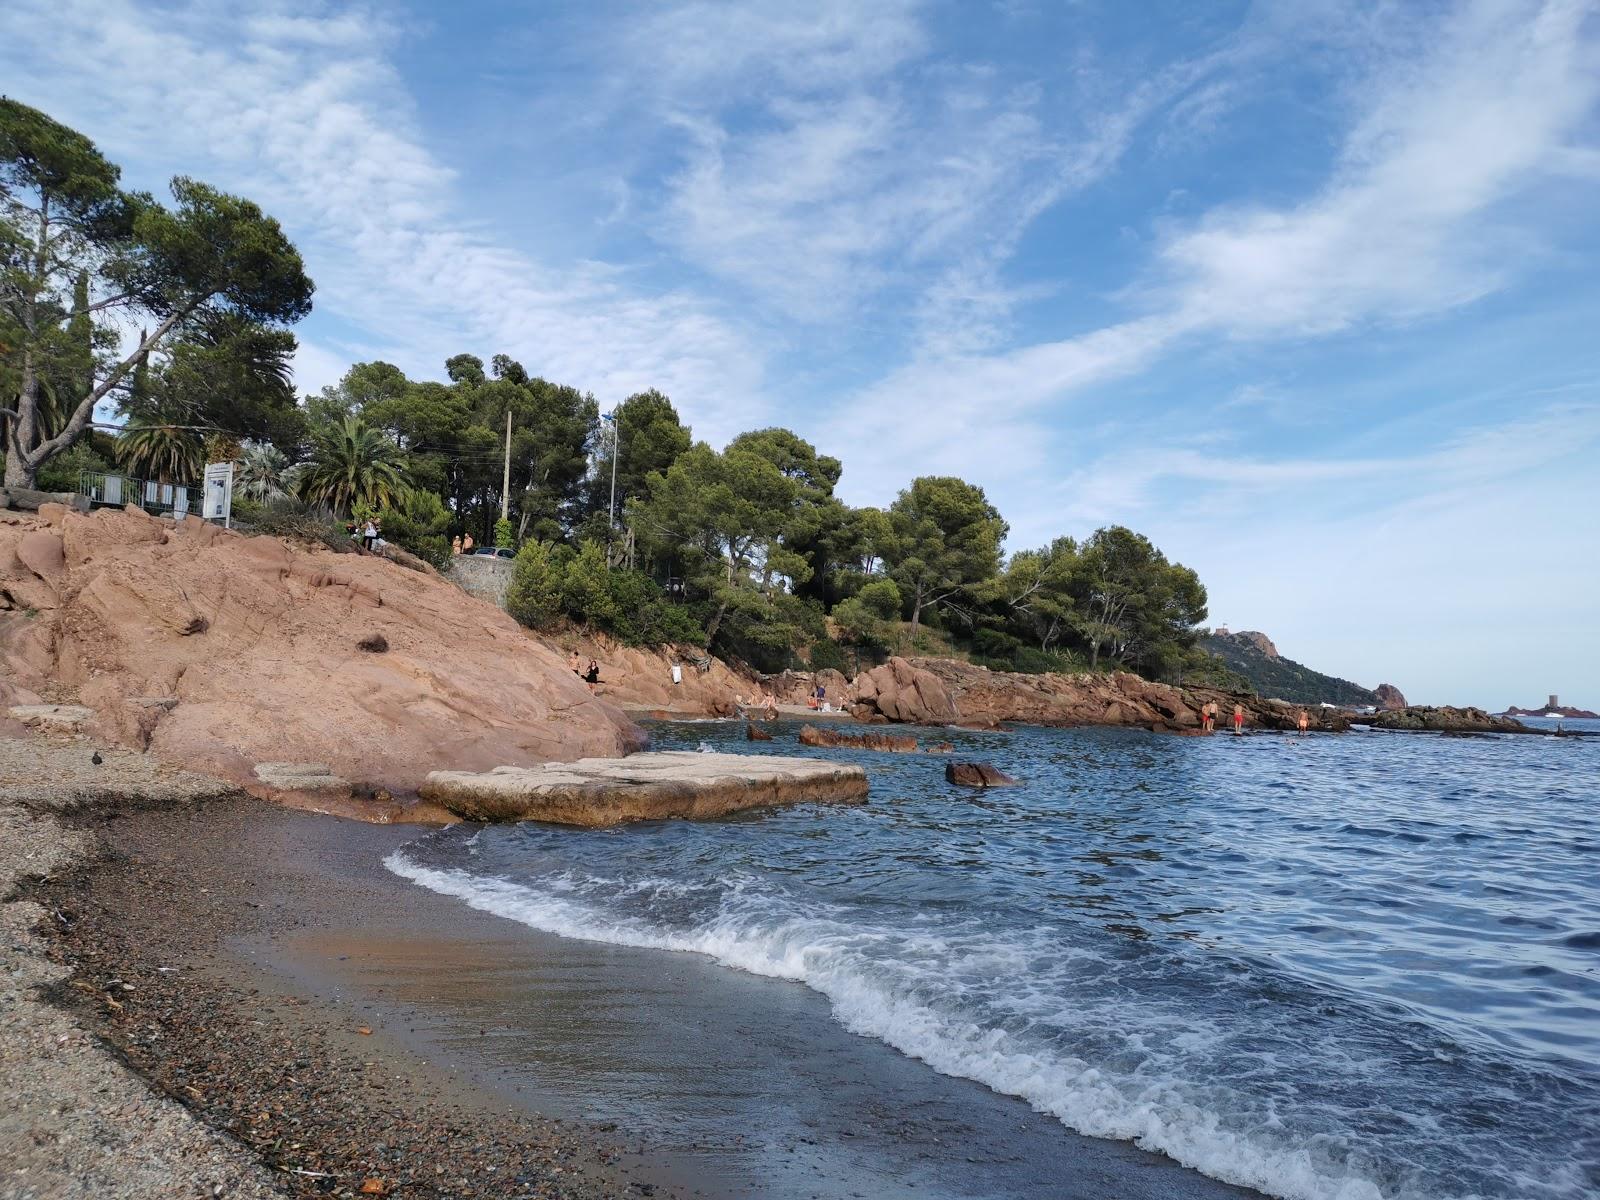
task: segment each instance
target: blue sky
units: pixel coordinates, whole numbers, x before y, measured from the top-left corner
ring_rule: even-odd
[[[847,500],[885,504],[915,474],[955,473],[984,486],[1011,524],[1012,550],[1119,521],[1147,533],[1208,583],[1213,622],[1267,631],[1289,656],[1369,685],[1394,681],[1416,702],[1531,703],[1551,691],[1600,708],[1600,14],[1593,3],[992,3],[276,5],[93,0],[10,0],[0,12],[0,88],[93,136],[140,187],[186,172],[260,200],[301,246],[319,290],[296,369],[306,391],[334,381],[351,361],[384,357],[416,377],[439,377],[448,354],[508,352],[537,373],[591,390],[606,404],[649,385],[670,393],[697,434],[718,445],[743,428],[784,423],[844,460]]]

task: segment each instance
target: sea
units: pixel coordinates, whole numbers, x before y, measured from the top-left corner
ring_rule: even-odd
[[[946,731],[958,758],[991,761],[1021,783],[982,792],[946,784],[940,756],[806,750],[783,724],[774,743],[746,743],[742,723],[655,724],[655,748],[835,757],[868,766],[871,800],[861,807],[801,806],[708,822],[662,822],[591,831],[536,825],[450,827],[402,847],[387,866],[418,884],[550,934],[711,961],[728,971],[802,984],[824,997],[836,1023],[939,1071],[1014,1098],[1074,1133],[1133,1142],[1215,1179],[1298,1200],[1420,1200],[1600,1197],[1600,738],[1466,737],[1371,732],[1181,738],[1117,729]],[[1566,721],[1565,729],[1600,732],[1600,722]]]

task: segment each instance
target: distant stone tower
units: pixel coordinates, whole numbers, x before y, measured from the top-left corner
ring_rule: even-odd
[[[1555,709],[1560,707],[1559,702],[1559,697],[1555,694],[1549,695],[1547,707],[1551,709]]]

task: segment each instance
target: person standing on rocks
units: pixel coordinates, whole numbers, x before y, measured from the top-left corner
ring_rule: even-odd
[[[1309,727],[1309,717],[1307,712],[1303,708],[1297,712],[1297,724],[1298,732],[1302,735],[1307,734]]]
[[[469,532],[464,534],[462,541],[462,553],[467,554],[471,554],[475,545],[472,535]]]
[[[378,537],[378,521],[374,518],[368,518],[363,527],[363,548],[370,552],[373,550]]]
[[[574,648],[569,655],[567,665],[573,674],[581,678],[583,674],[582,670],[580,656]]]
[[[600,671],[599,665],[596,659],[590,658],[587,669],[583,677],[588,685],[591,692],[595,691],[597,685],[599,681]]]
[[[1214,723],[1218,708],[1216,701],[1211,700],[1204,703],[1201,709],[1202,731],[1207,734],[1214,732]]]
[[[462,539],[459,534],[452,539],[452,556],[459,556],[462,552]]]
[[[1232,719],[1233,733],[1237,736],[1242,736],[1243,732],[1244,716],[1244,711],[1242,705],[1236,703],[1233,710]]]

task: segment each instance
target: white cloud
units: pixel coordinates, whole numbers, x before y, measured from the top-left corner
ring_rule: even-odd
[[[984,61],[953,61],[930,45],[908,5],[829,5],[798,20],[782,6],[688,4],[667,9],[640,29],[623,33],[616,73],[636,88],[613,84],[614,101],[637,113],[637,87],[654,90],[666,131],[683,138],[681,167],[668,178],[656,236],[683,259],[741,287],[754,305],[814,324],[854,320],[885,291],[919,294],[904,341],[947,350],[989,349],[1003,338],[1013,306],[1037,292],[1004,284],[999,275],[1031,223],[1065,196],[1090,186],[1113,170],[1141,125],[1198,89],[1206,95],[1195,103],[1216,118],[1228,106],[1228,89],[1208,80],[1260,53],[1261,40],[1250,36],[1136,79],[1106,78],[1080,64],[1039,78]],[[1202,123],[1182,114],[1189,137]]]
[[[1,58],[13,93],[90,132],[113,156],[194,173],[251,196],[282,217],[319,286],[318,300],[410,372],[439,373],[444,357],[465,349],[511,352],[533,371],[581,382],[608,401],[645,386],[658,386],[722,426],[760,407],[762,358],[743,332],[694,295],[639,288],[614,268],[592,262],[546,263],[503,245],[464,214],[469,200],[452,171],[431,153],[414,127],[409,97],[383,52],[392,34],[352,16],[308,12],[235,20],[210,8],[154,12],[126,0],[23,1],[7,8]]]
[[[1496,205],[1562,160],[1600,92],[1600,56],[1582,32],[1587,5],[1554,2],[1536,8],[1496,3],[1471,5],[1441,32],[1441,43],[1426,60],[1378,87],[1374,103],[1346,139],[1340,167],[1328,185],[1307,203],[1284,209],[1244,208],[1214,212],[1195,228],[1172,235],[1159,254],[1171,281],[1160,291],[1198,324],[1241,335],[1328,333],[1370,320],[1401,320],[1428,315],[1473,301],[1501,285],[1515,263],[1506,261],[1515,247],[1493,224]]]
[[[903,462],[945,464],[968,459],[967,471],[1039,511],[1060,474],[1046,421],[1095,387],[1140,372],[1193,339],[1223,335],[1258,338],[1328,334],[1362,322],[1393,322],[1447,311],[1502,285],[1522,266],[1530,231],[1513,235],[1501,203],[1567,162],[1600,88],[1594,36],[1584,25],[1586,6],[1558,1],[1541,5],[1475,4],[1447,24],[1423,62],[1373,78],[1332,178],[1306,202],[1278,209],[1221,210],[1167,234],[1156,259],[1161,282],[1127,293],[1151,313],[1062,340],[985,355],[929,353],[871,385],[845,407],[864,416],[870,432],[849,483],[877,499],[906,474]],[[973,432],[997,453],[972,463],[964,451]],[[1024,461],[1050,467],[1034,478],[1017,478]],[[1101,492],[1108,502],[1118,501],[1129,485],[1116,482]]]

